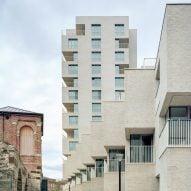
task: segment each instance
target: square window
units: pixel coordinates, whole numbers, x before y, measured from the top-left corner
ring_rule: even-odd
[[[101,73],[101,65],[95,64],[93,65],[92,66],[92,75],[97,75],[95,74],[100,75]]]
[[[94,113],[101,112],[101,103],[92,103],[92,112]]]
[[[124,78],[122,77],[116,77],[115,80],[115,87],[124,87]]]
[[[77,125],[78,123],[78,116],[69,116],[69,125]]]
[[[74,65],[73,63],[73,65],[71,64],[69,65],[68,66],[68,73],[70,74],[74,74],[74,75],[78,74],[78,65]]]
[[[92,79],[92,86],[95,87],[101,87],[101,78],[95,77],[93,78]]]
[[[101,52],[92,52],[91,59],[92,57],[92,61],[101,61]]]
[[[78,98],[78,91],[76,90],[69,90],[69,100],[77,100]]]
[[[93,90],[92,93],[92,99],[95,100],[100,100],[101,98],[101,90]]]
[[[78,47],[78,39],[68,39],[68,48],[74,49]]]
[[[91,27],[91,32],[92,36],[100,36],[101,34],[101,25],[99,24],[92,24]]]
[[[92,39],[92,43],[91,41],[92,45],[92,49],[100,49],[101,47],[101,39]]]
[[[124,24],[115,24],[115,35],[118,36],[124,35]]]
[[[115,52],[115,60],[118,61],[124,61],[124,52]]]

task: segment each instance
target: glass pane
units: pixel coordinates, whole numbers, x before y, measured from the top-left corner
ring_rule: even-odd
[[[69,116],[69,125],[77,125],[78,123],[78,116]]]
[[[101,112],[101,104],[99,103],[93,103],[92,106],[92,112]]]
[[[116,24],[115,27],[115,33],[118,37],[119,36],[124,34],[124,24]]]
[[[170,118],[178,119],[179,118],[188,118],[188,111],[187,107],[171,107],[170,110]]]
[[[78,91],[76,90],[70,90],[69,93],[69,100],[74,100],[78,99]]]
[[[101,61],[101,52],[92,52],[92,61]]]
[[[92,48],[95,49],[100,49],[101,47],[101,39],[92,39]]]
[[[101,91],[99,90],[93,90],[92,93],[92,99],[96,100],[100,100],[101,98]]]
[[[92,116],[92,121],[101,121],[102,120],[102,116]]]
[[[92,74],[101,74],[101,65],[92,65]]]
[[[124,87],[124,78],[115,78],[115,87]]]
[[[79,138],[79,132],[76,128],[74,131],[74,138],[77,138],[75,139]]]
[[[124,52],[115,52],[115,60],[118,61],[124,61]]]
[[[76,146],[78,142],[74,141],[70,141],[69,144],[69,150],[72,151],[76,150]]]
[[[78,40],[76,39],[68,39],[68,48],[77,48],[78,46]]]
[[[68,73],[71,74],[78,74],[78,65],[68,65]]]
[[[101,25],[99,24],[92,24],[91,28],[91,32],[92,36],[100,36],[101,34]]]
[[[92,86],[95,87],[100,87],[101,85],[101,78],[92,78]]]
[[[73,108],[74,112],[78,112],[78,103],[74,103]]]

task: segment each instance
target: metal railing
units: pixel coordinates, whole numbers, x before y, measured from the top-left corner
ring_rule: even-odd
[[[116,159],[110,159],[109,162],[108,168],[109,166],[108,171],[111,172],[119,171],[119,161]],[[121,171],[125,171],[125,160],[124,158],[121,162]]]
[[[129,162],[132,163],[151,163],[155,160],[154,159],[153,145],[139,146],[135,145],[131,145],[130,148],[130,157]]]
[[[169,146],[172,147],[191,147],[191,120],[187,119],[168,119],[166,124],[164,128],[162,130],[159,137],[160,137],[160,154],[162,154],[164,152],[165,148]]]

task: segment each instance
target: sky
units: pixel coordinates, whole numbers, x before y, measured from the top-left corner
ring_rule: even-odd
[[[62,84],[61,71],[61,34],[66,28],[75,28],[75,16],[129,16],[130,24],[130,28],[138,30],[138,66],[142,64],[144,58],[151,58],[156,57],[165,8],[165,3],[191,3],[191,1],[183,0],[176,1],[156,0],[97,0],[93,1],[89,0],[0,0],[0,107],[11,106],[36,112],[44,113],[44,121],[43,152],[42,156],[43,160],[43,172],[44,176],[60,179],[62,178],[62,123],[61,118],[62,114],[61,91]]]

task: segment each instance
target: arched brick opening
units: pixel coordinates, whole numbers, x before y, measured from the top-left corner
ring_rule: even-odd
[[[20,131],[20,154],[23,155],[34,155],[34,133],[32,128],[28,126],[25,126],[21,128]]]
[[[22,177],[21,170],[19,169],[17,181],[17,191],[22,191]]]

